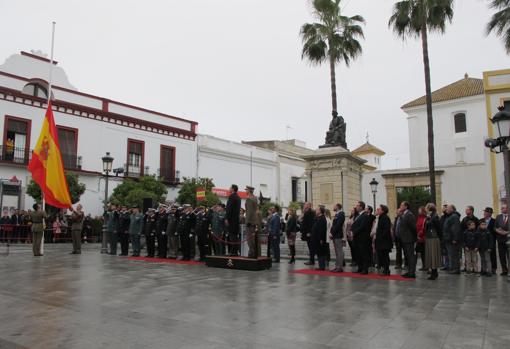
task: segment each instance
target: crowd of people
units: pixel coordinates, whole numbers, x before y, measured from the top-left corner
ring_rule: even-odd
[[[227,203],[211,207],[171,204],[150,208],[143,213],[138,206],[128,207],[109,204],[103,216],[104,226],[101,252],[117,255],[117,248],[120,243],[120,256],[128,256],[131,243],[131,256],[140,256],[142,248],[146,247],[146,257],[169,258],[187,260],[194,259],[197,246],[199,260],[204,260],[207,255],[240,256],[240,245],[247,242],[249,259],[261,256],[260,241],[267,241],[267,255],[276,263],[280,263],[280,247],[282,237],[286,237],[290,255],[289,264],[296,262],[296,242],[298,237],[307,244],[309,257],[305,264],[311,266],[318,262],[318,270],[325,270],[330,259],[330,244],[335,254],[335,265],[330,271],[340,273],[345,271],[344,248],[349,247],[352,258],[351,265],[357,273],[364,274],[375,271],[383,275],[390,275],[390,253],[395,250],[395,268],[404,278],[416,278],[417,260],[421,260],[421,271],[428,272],[430,281],[437,279],[441,270],[454,274],[490,276],[496,273],[499,261],[501,275],[508,275],[509,257],[509,242],[508,208],[502,204],[501,213],[494,218],[493,208],[488,207],[483,210],[483,217],[478,219],[472,206],[466,207],[464,218],[452,204],[444,205],[440,213],[432,203],[419,207],[415,216],[408,202],[401,203],[393,220],[388,216],[389,210],[386,205],[379,205],[375,211],[360,200],[346,216],[341,204],[334,205],[332,214],[325,206],[319,206],[314,209],[310,203],[305,203],[300,213],[291,207],[283,218],[277,205],[271,206],[267,212],[263,212],[251,186],[246,187],[247,198],[243,209],[237,186],[232,184]],[[49,218],[40,205],[34,204],[33,210],[25,211],[14,210],[10,216],[4,212],[0,220],[2,230],[11,229],[10,239],[15,238],[14,229],[18,232],[28,227],[31,232],[34,256],[42,256],[41,242],[49,220],[53,231],[58,231],[63,223],[69,229],[72,242],[72,254],[80,254],[84,224],[87,219],[81,205],[70,208],[71,214]]]
[[[418,256],[421,260],[421,271],[428,272],[430,280],[437,280],[440,270],[459,275],[462,271],[469,275],[492,276],[498,268],[498,255],[501,269],[500,275],[508,276],[509,251],[508,240],[509,231],[507,206],[502,204],[500,215],[493,219],[493,209],[488,207],[483,210],[483,218],[479,219],[474,215],[475,209],[471,206],[466,207],[463,219],[453,204],[444,205],[440,214],[431,202],[424,207],[419,207],[415,217],[408,202],[401,202],[393,223],[388,214],[388,206],[379,204],[375,212],[361,200],[351,211],[349,217],[346,217],[340,204],[335,205],[333,219],[326,219],[327,211],[324,207],[319,207],[314,211],[309,203],[305,203],[303,213],[298,220],[302,239],[308,243],[310,260],[305,264],[314,265],[316,255],[318,258],[319,270],[325,270],[325,260],[329,251],[326,235],[333,244],[336,257],[335,267],[330,271],[343,273],[343,246],[349,245],[352,257],[352,266],[357,268],[356,273],[368,274],[371,268],[375,268],[381,275],[390,275],[390,251],[396,250],[395,270],[407,270],[400,275],[406,278],[416,278],[416,272]],[[289,247],[295,243],[289,239]],[[287,234],[291,227],[287,226]]]

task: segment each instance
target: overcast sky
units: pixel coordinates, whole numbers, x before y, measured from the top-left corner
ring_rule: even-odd
[[[55,58],[66,71],[71,83],[81,91],[198,121],[199,132],[237,141],[270,139],[298,138],[314,148],[323,143],[331,116],[330,84],[328,66],[312,67],[301,59],[300,25],[312,20],[309,2],[305,0],[95,0],[25,1],[0,0],[0,30],[2,37],[0,61],[22,50],[38,49],[50,52],[51,20],[57,21]],[[382,167],[389,168],[409,166],[407,123],[401,105],[424,94],[424,83],[421,48],[419,40],[400,41],[387,27],[394,0],[344,0],[344,14],[349,15],[360,14],[366,19],[363,55],[348,68],[342,65],[337,68],[339,111],[347,123],[347,143],[351,150],[365,142],[366,133],[370,132],[370,142],[386,151]],[[485,0],[456,0],[454,20],[444,36],[432,35],[430,42],[430,53],[433,89],[438,88],[462,78],[466,72],[473,77],[481,77],[482,71],[509,68],[509,60],[498,37],[484,35],[484,28],[491,14]]]

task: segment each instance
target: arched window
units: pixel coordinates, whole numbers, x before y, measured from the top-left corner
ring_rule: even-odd
[[[47,88],[40,83],[36,82],[30,82],[24,86],[22,92],[25,94],[45,99],[49,98],[48,97],[48,95]]]
[[[455,133],[463,133],[467,131],[466,120],[466,114],[464,113],[458,113],[454,115],[454,121]]]

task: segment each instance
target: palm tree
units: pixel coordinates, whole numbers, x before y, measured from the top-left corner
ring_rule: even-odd
[[[334,117],[338,115],[336,87],[336,79],[335,64],[343,62],[348,66],[352,60],[358,57],[362,52],[362,48],[358,39],[365,37],[361,25],[365,23],[364,18],[358,15],[350,17],[342,16],[340,6],[341,0],[312,0],[313,11],[313,15],[317,18],[318,22],[304,24],[301,28],[300,34],[303,42],[302,59],[308,59],[313,65],[319,65],[329,60],[330,70],[332,109],[332,113]]]
[[[396,35],[404,39],[408,37],[421,37],[425,78],[427,117],[429,174],[431,195],[432,202],[436,203],[435,159],[434,154],[434,140],[431,85],[429,56],[428,49],[428,33],[433,31],[444,33],[447,21],[451,23],[453,16],[453,0],[403,0],[395,3],[392,16],[390,17],[389,26],[392,27]]]
[[[494,9],[498,10],[492,17],[490,21],[487,25],[487,35],[494,31],[495,31],[498,36],[502,36],[507,53],[510,54],[510,0],[490,0],[490,7]]]

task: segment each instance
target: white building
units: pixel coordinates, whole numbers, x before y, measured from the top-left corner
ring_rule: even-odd
[[[113,168],[124,168],[127,177],[137,177],[145,173],[158,174],[173,188],[177,176],[194,176],[196,172],[196,162],[189,159],[196,159],[196,122],[153,111],[81,92],[70,84],[63,69],[54,61],[53,76],[53,108],[65,169],[78,174],[80,182],[86,184],[87,189],[80,201],[91,214],[100,214],[104,195],[104,182],[101,178],[102,166],[101,158],[108,151],[114,159]],[[26,168],[30,155],[39,135],[45,114],[50,60],[38,54],[22,52],[11,56],[0,67],[0,127],[3,131],[3,139],[0,154],[0,176],[5,182],[14,176],[21,181],[22,193],[31,177]],[[3,207],[18,206],[17,199],[5,192],[0,195]],[[22,194],[18,207],[29,208],[32,204],[32,198]],[[120,182],[112,180],[110,189]],[[170,195],[175,195],[175,190],[170,190]]]
[[[473,205],[478,215],[487,205],[498,209],[502,193],[500,189],[503,182],[503,173],[501,157],[491,153],[484,145],[484,139],[488,136],[493,136],[494,132],[490,119],[500,104],[510,108],[510,71],[484,72],[484,79],[470,78],[467,74],[461,79],[432,93],[433,105],[434,139],[435,153],[437,204],[454,203],[461,212],[466,205]],[[394,213],[397,205],[397,193],[401,188],[412,187],[429,187],[428,169],[427,115],[425,95],[402,106],[402,110],[407,114],[411,168],[391,171],[377,171],[366,173],[363,177],[363,199],[372,203],[372,194],[368,183],[374,178],[379,182],[377,202],[388,203],[390,211]]]

